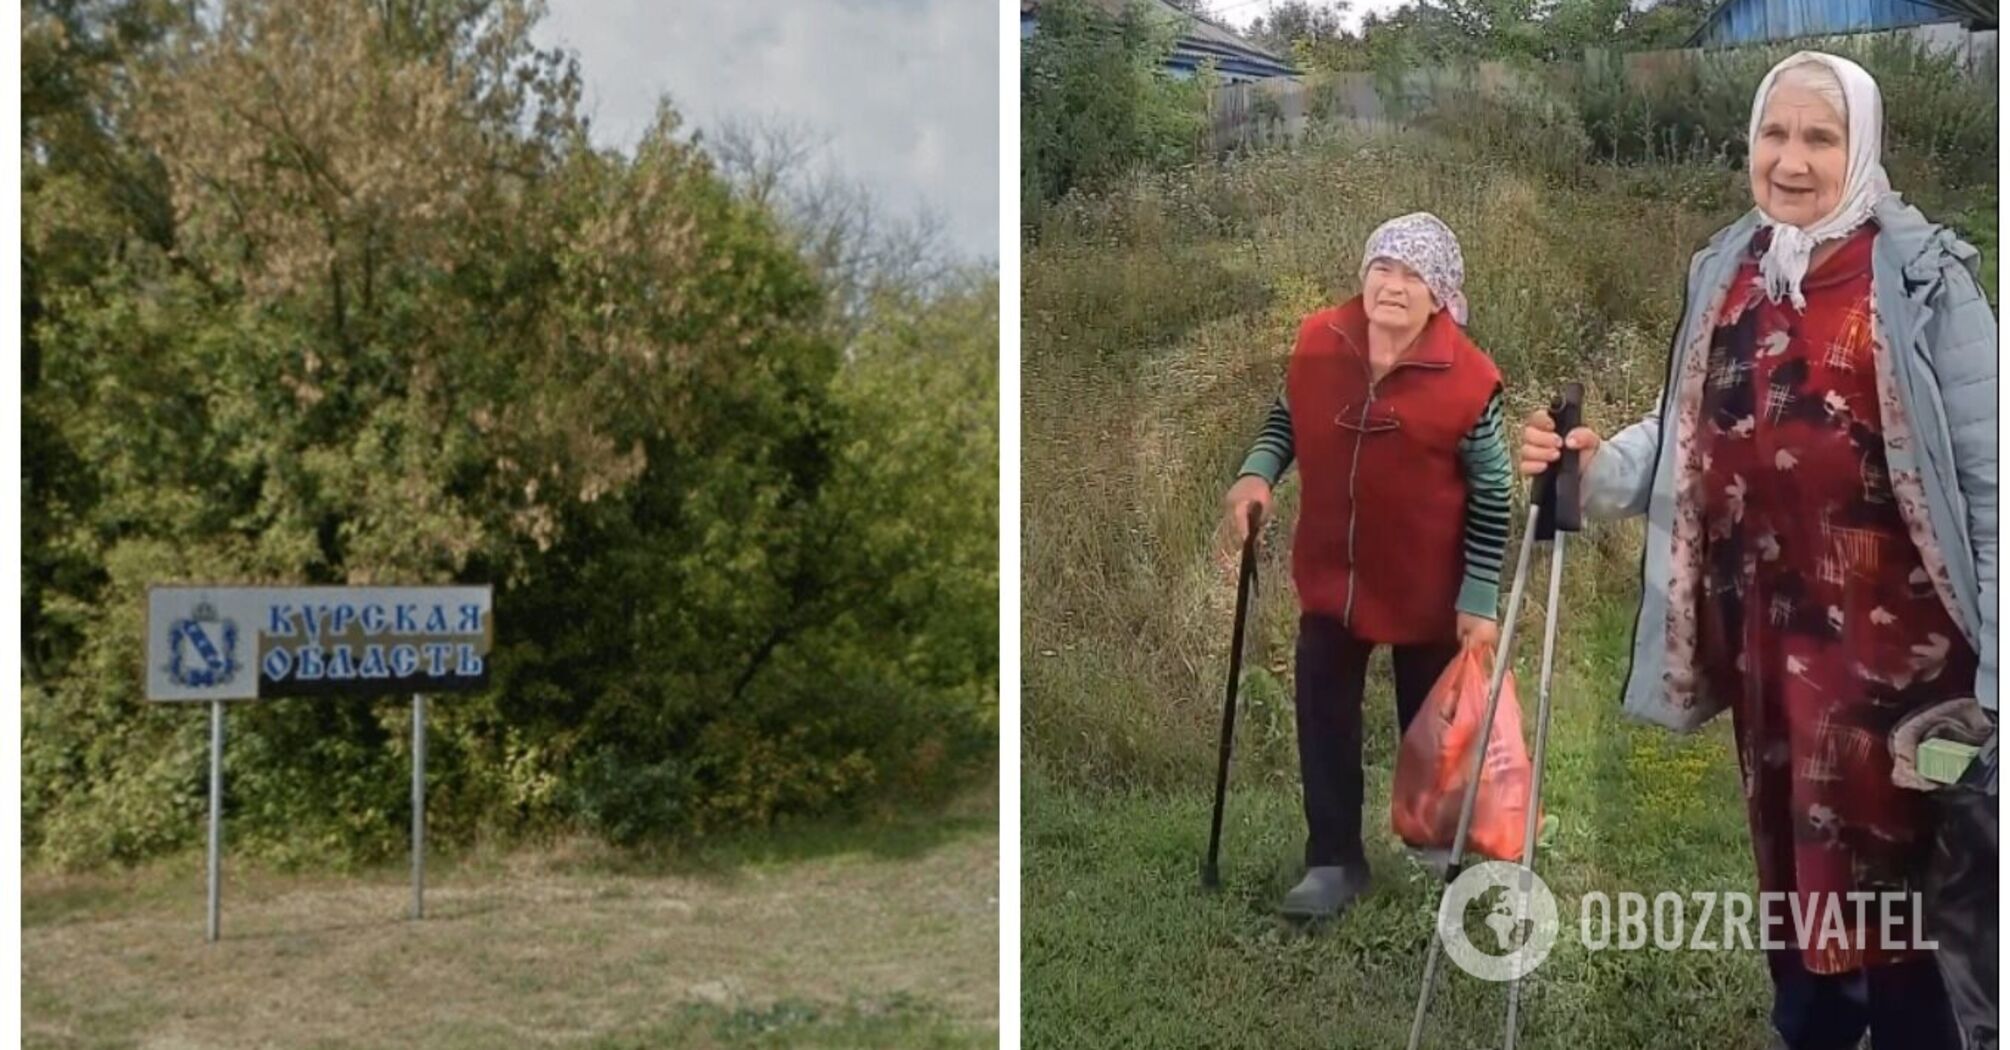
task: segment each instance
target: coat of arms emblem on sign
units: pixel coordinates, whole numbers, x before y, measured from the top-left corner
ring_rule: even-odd
[[[233,621],[219,618],[214,608],[206,601],[197,605],[190,617],[174,621],[169,632],[170,661],[167,670],[174,683],[189,688],[206,688],[228,683],[242,666],[237,656],[238,629]]]

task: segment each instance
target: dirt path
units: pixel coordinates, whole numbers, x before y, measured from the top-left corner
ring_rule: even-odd
[[[559,854],[520,855],[438,872],[429,884],[427,921],[405,923],[410,886],[392,871],[352,880],[228,872],[222,944],[203,943],[201,867],[191,860],[125,878],[24,876],[23,1033],[29,1047],[193,1047],[570,1046],[672,1025],[697,1009],[725,1018],[793,1002],[871,1011],[919,1011],[956,1031],[992,1032],[996,1025],[998,840],[993,822],[896,855],[832,852],[802,860],[745,863],[721,875],[621,874]]]

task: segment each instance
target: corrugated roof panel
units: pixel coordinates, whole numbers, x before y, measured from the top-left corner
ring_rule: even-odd
[[[1693,44],[1718,47],[1906,27],[1946,21],[1958,17],[1940,6],[1913,0],[1729,0],[1710,15],[1692,39]]]
[[[1224,73],[1229,72],[1229,61],[1236,63],[1236,71],[1265,71],[1249,75],[1272,76],[1290,76],[1298,73],[1287,58],[1274,54],[1218,24],[1188,14],[1165,0],[1147,0],[1161,15],[1187,20],[1187,28],[1167,65],[1189,71],[1199,63],[1191,56],[1208,54],[1219,55],[1218,62]],[[1021,0],[1022,38],[1031,32],[1023,27],[1037,12],[1040,0]],[[1121,15],[1128,0],[1089,0],[1096,6],[1113,16]]]

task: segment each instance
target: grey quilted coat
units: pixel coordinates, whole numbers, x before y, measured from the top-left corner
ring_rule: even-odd
[[[1916,472],[1931,545],[1937,548],[1958,620],[1980,659],[1974,695],[1988,712],[1997,710],[1998,337],[1995,317],[1979,286],[1978,253],[1950,230],[1929,222],[1918,210],[1891,197],[1874,212],[1879,228],[1873,251],[1873,293],[1885,360],[1897,363],[1894,385],[1914,440],[1887,444],[1888,467],[1893,478]],[[1756,210],[1717,234],[1690,264],[1685,310],[1671,351],[1670,380],[1655,411],[1605,441],[1585,478],[1585,513],[1595,520],[1647,515],[1643,589],[1622,705],[1629,716],[1680,731],[1692,731],[1725,708],[1726,698],[1703,697],[1692,667],[1678,665],[1685,651],[1670,644],[1671,616],[1680,617],[1679,586],[1676,427],[1662,422],[1679,419],[1681,378],[1692,355],[1707,354],[1708,338],[1722,293],[1760,221]]]

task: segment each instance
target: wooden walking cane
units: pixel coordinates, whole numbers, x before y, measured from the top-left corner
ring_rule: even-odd
[[[1253,504],[1249,507],[1248,530],[1242,549],[1229,669],[1220,734],[1218,766],[1209,843],[1201,877],[1202,885],[1210,890],[1219,888],[1218,854],[1234,728],[1237,694],[1243,654],[1249,599],[1256,582],[1256,564],[1255,553],[1261,517],[1261,505]]]

